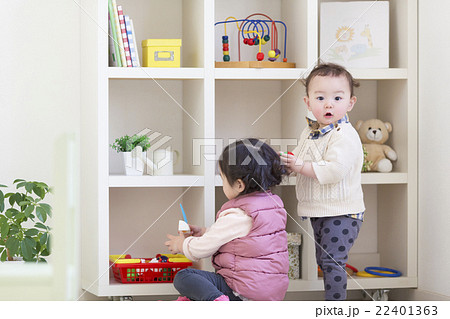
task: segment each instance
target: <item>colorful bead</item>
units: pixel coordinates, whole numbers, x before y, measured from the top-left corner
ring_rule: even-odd
[[[264,53],[262,52],[258,52],[257,55],[257,59],[258,61],[262,61],[264,58]]]
[[[225,62],[231,61],[230,60],[229,51],[228,36],[222,36],[223,50],[223,55],[224,53],[223,60]]]
[[[281,53],[282,52],[278,49],[275,49],[275,58],[278,58]]]
[[[271,50],[269,52],[269,58],[268,60],[272,62],[276,61],[279,56],[281,53],[282,52],[278,49],[273,50],[275,51]]]

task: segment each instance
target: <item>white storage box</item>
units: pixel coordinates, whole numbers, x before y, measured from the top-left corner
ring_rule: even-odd
[[[300,262],[301,251],[300,250],[302,238],[300,233],[287,233],[288,242],[289,264],[289,270],[288,275],[289,279],[300,279],[300,271],[301,267]]]

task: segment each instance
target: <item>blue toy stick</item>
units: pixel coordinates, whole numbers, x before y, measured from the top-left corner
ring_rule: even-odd
[[[188,224],[187,218],[185,212],[181,203],[180,202],[180,207],[183,215],[184,221]]]

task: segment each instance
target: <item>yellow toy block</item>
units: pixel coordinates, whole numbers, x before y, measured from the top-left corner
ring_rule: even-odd
[[[109,261],[113,263],[117,261],[119,259],[124,259],[126,256],[126,254],[121,254],[123,255],[109,255]]]
[[[137,258],[133,259],[131,258],[129,259],[120,259],[116,260],[115,264],[122,264],[137,263],[141,263],[141,259],[135,259]]]
[[[190,262],[192,261],[185,257],[183,258],[169,258],[168,261],[171,262],[177,262],[175,263],[184,262]]]

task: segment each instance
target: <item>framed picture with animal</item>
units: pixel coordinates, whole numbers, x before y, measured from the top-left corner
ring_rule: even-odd
[[[350,1],[348,2],[322,2],[320,9],[320,56],[323,61],[337,63],[349,68],[389,68],[389,1]]]

